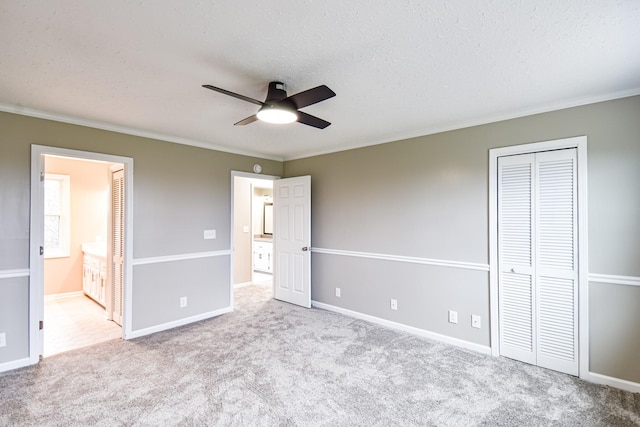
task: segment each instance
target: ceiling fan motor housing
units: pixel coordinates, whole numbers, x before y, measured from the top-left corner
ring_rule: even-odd
[[[265,103],[277,102],[287,98],[287,94],[285,84],[281,82],[270,82],[268,87],[268,91]]]

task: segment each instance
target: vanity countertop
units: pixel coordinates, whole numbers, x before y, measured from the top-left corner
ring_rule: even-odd
[[[107,254],[107,249],[105,244],[97,243],[82,243],[82,252],[96,256],[97,256],[106,258]]]
[[[254,241],[263,242],[273,242],[273,240],[272,236],[256,235],[253,239]]]

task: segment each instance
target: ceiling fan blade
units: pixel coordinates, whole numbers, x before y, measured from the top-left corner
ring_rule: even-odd
[[[336,96],[335,92],[334,92],[329,88],[325,85],[322,85],[290,96],[285,100],[293,102],[298,109],[323,101],[332,97]]]
[[[254,115],[248,117],[234,124],[234,126],[245,125],[252,123],[258,120],[257,115],[254,114]]]
[[[225,90],[225,89],[220,88],[210,85],[202,85],[202,87],[221,93],[241,100],[252,103],[253,103],[261,106],[266,105],[262,102],[249,97]]]
[[[303,112],[301,111],[297,111],[298,117],[297,121],[300,123],[311,126],[316,128],[323,129],[329,126],[331,123],[319,118]]]

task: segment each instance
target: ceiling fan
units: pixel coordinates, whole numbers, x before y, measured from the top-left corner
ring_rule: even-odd
[[[203,85],[203,87],[238,99],[258,105],[261,107],[257,113],[238,122],[234,125],[246,125],[255,121],[259,120],[271,123],[281,124],[290,123],[295,121],[310,126],[321,129],[328,127],[331,123],[319,118],[301,111],[299,109],[325,100],[337,95],[325,85],[318,86],[314,88],[289,96],[287,95],[284,83],[280,82],[270,82],[268,88],[266,100],[263,102],[220,88],[210,85]]]

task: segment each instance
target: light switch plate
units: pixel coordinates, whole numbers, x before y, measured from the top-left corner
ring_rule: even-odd
[[[0,333],[0,347],[6,347],[6,333],[4,332],[2,333]]]
[[[245,225],[244,227],[243,225],[243,233],[248,233],[249,231],[249,226]]]
[[[449,310],[448,315],[449,324],[450,323],[458,324],[458,315],[457,311]]]

